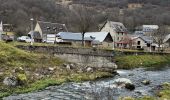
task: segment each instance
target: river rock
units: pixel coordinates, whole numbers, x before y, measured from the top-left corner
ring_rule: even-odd
[[[48,70],[50,71],[54,71],[55,69],[56,68],[49,67]]]
[[[123,78],[119,78],[114,81],[114,82],[117,86],[118,87],[122,88],[123,87],[129,90],[134,90],[135,88],[135,86],[130,79]]]
[[[145,85],[149,85],[150,84],[150,80],[145,80],[141,82],[141,83]]]
[[[135,85],[130,83],[126,83],[125,86],[126,89],[131,90],[129,91],[135,90]]]
[[[119,67],[115,64],[114,63],[114,68],[117,69]]]
[[[70,64],[70,67],[73,68],[76,66],[74,64]]]
[[[12,76],[11,77],[7,77],[3,80],[3,84],[9,86],[17,86],[18,84],[18,79],[16,77]]]
[[[134,74],[132,73],[127,76],[134,76]]]
[[[93,72],[93,68],[89,67],[85,70],[88,72]]]
[[[68,63],[66,67],[67,70],[71,70],[71,67]]]
[[[129,83],[132,84],[131,80],[126,78],[119,78],[114,81],[116,84],[120,84],[124,83],[125,84]]]

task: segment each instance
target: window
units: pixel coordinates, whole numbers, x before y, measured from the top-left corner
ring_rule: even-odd
[[[137,44],[140,45],[140,41],[138,41]]]

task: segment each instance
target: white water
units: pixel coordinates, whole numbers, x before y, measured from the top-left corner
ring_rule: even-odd
[[[75,83],[69,83],[58,86],[49,87],[44,90],[32,93],[16,95],[17,96],[10,96],[6,98],[3,99],[6,100],[52,100],[112,100],[114,97],[114,100],[116,100],[120,97],[131,96],[135,97],[139,97],[145,95],[149,95],[154,96],[154,88],[165,82],[170,82],[170,68],[168,67],[166,68],[164,68],[157,71],[151,71],[153,70],[147,71],[146,70],[141,68],[132,70],[119,70],[117,71],[120,75],[112,78],[101,80],[93,82]],[[133,91],[126,90],[125,88],[119,88],[114,84],[116,79],[118,79],[119,78],[125,78],[131,80],[133,84],[135,84],[136,89]],[[151,82],[151,84],[147,86],[146,86],[141,83],[144,80],[150,80]]]

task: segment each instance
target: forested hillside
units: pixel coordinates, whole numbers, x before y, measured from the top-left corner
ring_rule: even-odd
[[[14,25],[15,27],[15,31],[19,34],[23,34],[27,33],[30,29],[30,18],[32,17],[36,20],[50,21],[53,22],[65,23],[68,27],[70,31],[76,31],[76,28],[72,25],[72,21],[73,17],[71,16],[70,15],[70,6],[75,5],[83,5],[87,6],[92,9],[91,14],[92,15],[96,16],[96,20],[94,21],[98,24],[101,24],[108,19],[108,20],[117,21],[123,22],[127,27],[130,31],[133,31],[135,27],[136,26],[144,24],[159,24],[170,25],[170,0],[0,0],[0,20],[2,20],[4,24],[5,23],[9,23]],[[143,4],[143,7],[138,9],[132,10],[127,9],[128,3],[139,3]],[[65,5],[65,2],[69,2],[68,1],[70,2]],[[95,31],[98,28],[94,28]]]

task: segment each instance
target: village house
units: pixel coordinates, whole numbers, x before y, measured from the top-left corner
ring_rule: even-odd
[[[7,40],[5,41],[9,40],[7,41],[13,41],[15,39],[15,35],[16,35],[14,31],[13,33],[13,25],[11,24],[3,24],[1,21],[0,28],[0,40]]]
[[[148,36],[152,36],[154,32],[156,32],[159,28],[159,26],[157,25],[144,25],[142,26],[142,30],[144,34],[144,35]]]
[[[151,37],[145,36],[139,36],[135,37],[132,37],[132,45],[133,49],[142,50],[149,52],[150,50],[150,52],[153,51],[157,50],[158,45],[154,43],[153,44],[153,39]]]
[[[130,47],[127,45],[129,45],[128,42],[122,40],[126,40],[124,38],[128,37],[127,36],[127,30],[123,24],[119,22],[107,21],[103,26],[101,29],[101,32],[109,32],[111,35],[113,39],[113,43],[114,47],[119,48],[123,48],[121,47],[126,48]]]
[[[90,46],[88,47],[95,46],[102,48],[113,48],[113,40],[109,32],[87,32],[88,33],[85,33],[84,39],[85,43],[85,46]],[[69,42],[74,46],[81,46],[82,44],[82,34],[80,33],[62,32],[61,32],[57,34],[59,35],[58,36],[61,38],[62,42]]]
[[[65,24],[56,23],[46,22],[41,21],[37,21],[37,24],[36,25],[33,33],[36,33],[33,35],[34,41],[38,41],[47,42],[49,37],[51,40],[52,37],[55,38],[56,34],[60,32],[67,32],[68,31],[66,26],[65,25]],[[30,34],[33,32],[29,33]]]

